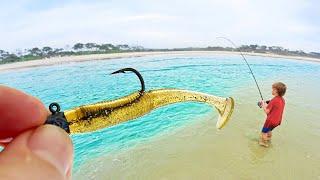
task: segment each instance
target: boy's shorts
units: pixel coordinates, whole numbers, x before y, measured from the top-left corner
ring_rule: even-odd
[[[267,133],[273,130],[275,128],[273,127],[263,127],[262,129],[262,133]]]

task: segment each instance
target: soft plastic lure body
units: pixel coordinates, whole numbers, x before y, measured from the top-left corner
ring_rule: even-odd
[[[219,118],[216,126],[219,130],[224,126],[231,117],[234,107],[234,101],[232,97],[224,98],[203,93],[178,89],[166,89],[152,90],[145,92],[145,88],[143,79],[140,73],[134,69],[130,68],[126,68],[115,72],[112,74],[123,73],[127,71],[132,71],[139,77],[141,84],[141,90],[124,97],[115,100],[105,101],[87,105],[80,106],[60,113],[60,108],[58,104],[53,103],[48,107],[53,114],[47,119],[47,124],[54,124],[59,126],[66,130],[69,133],[81,133],[94,131],[134,119],[142,116],[159,107],[175,103],[192,101],[197,102],[206,103],[216,108],[219,114]]]

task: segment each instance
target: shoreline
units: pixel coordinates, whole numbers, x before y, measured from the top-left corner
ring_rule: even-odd
[[[190,55],[240,55],[240,52],[220,51],[162,51],[158,52],[134,52],[122,53],[100,54],[85,55],[73,56],[55,57],[36,60],[26,61],[7,64],[0,64],[0,71],[7,71],[19,69],[23,69],[36,67],[47,66],[62,64],[74,62],[79,62],[99,60],[106,60],[113,59],[128,58],[148,56],[169,55],[181,56]],[[256,53],[251,53],[245,52],[244,55],[249,56],[256,56],[274,58],[282,58],[295,60],[306,61],[316,62],[320,63],[320,59],[307,57],[297,56],[287,56],[274,54]]]

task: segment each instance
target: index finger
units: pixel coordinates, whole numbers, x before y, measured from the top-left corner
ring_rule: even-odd
[[[14,137],[20,133],[28,129],[36,127],[40,125],[44,124],[45,120],[48,115],[48,113],[45,107],[41,101],[36,98],[26,94],[21,91],[8,87],[0,85],[0,139],[6,139],[4,138]]]

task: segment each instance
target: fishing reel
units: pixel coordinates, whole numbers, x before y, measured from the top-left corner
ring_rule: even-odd
[[[259,102],[256,104],[261,108],[262,108],[262,104],[263,103]],[[269,104],[270,100],[268,100],[264,102],[268,103],[266,104]]]

